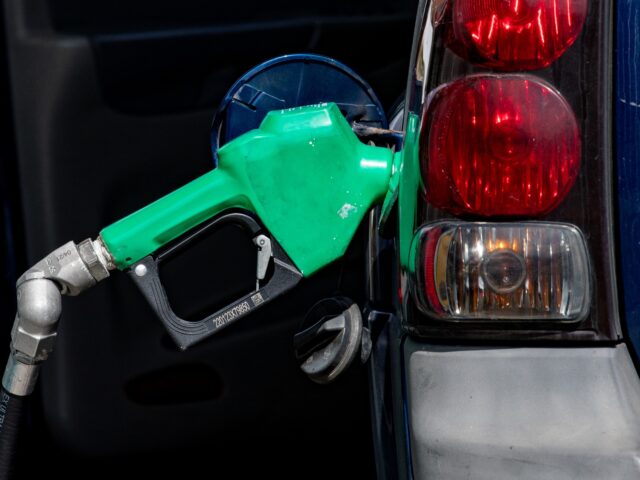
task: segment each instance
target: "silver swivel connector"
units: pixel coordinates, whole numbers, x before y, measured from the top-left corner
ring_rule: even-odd
[[[23,274],[17,281],[17,311],[11,335],[11,351],[2,381],[3,388],[11,394],[19,396],[29,395],[34,389],[40,365],[46,360],[53,349],[57,332],[57,326],[61,313],[61,295],[76,296],[109,276],[109,271],[115,268],[111,257],[101,239],[94,240],[86,239],[78,244],[69,242],[50,253]]]

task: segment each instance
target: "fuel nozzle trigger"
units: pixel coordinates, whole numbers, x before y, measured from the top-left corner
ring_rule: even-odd
[[[258,249],[257,260],[256,285],[256,291],[260,290],[260,282],[264,280],[266,276],[269,265],[273,256],[273,252],[270,238],[264,234],[260,234],[252,240]]]
[[[171,336],[181,349],[185,349],[198,342],[216,333],[291,289],[301,280],[303,276],[286,254],[275,239],[271,237],[253,217],[245,213],[235,212],[218,216],[171,243],[164,249],[142,259],[131,266],[128,273],[142,293]],[[173,311],[159,274],[159,267],[162,262],[171,258],[205,235],[229,224],[238,225],[250,235],[257,249],[256,289],[214,313],[198,321],[188,321],[181,318]],[[270,275],[268,275],[271,262],[274,265]]]

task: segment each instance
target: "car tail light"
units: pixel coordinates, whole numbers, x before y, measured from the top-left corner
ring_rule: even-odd
[[[580,134],[575,116],[565,99],[553,87],[531,76],[511,75],[476,75],[456,80],[441,87],[433,93],[424,116],[420,146],[423,176],[428,200],[435,206],[455,214],[468,213],[484,216],[539,216],[549,212],[566,196],[578,175],[581,159]]]
[[[590,300],[590,274],[585,242],[580,231],[571,225],[532,222],[522,223],[476,223],[443,221],[427,225],[418,232],[414,240],[416,283],[415,294],[417,304],[425,314],[444,320],[531,322],[579,322],[587,313]]]
[[[435,338],[517,340],[609,341],[621,338],[613,249],[611,116],[612,106],[612,2],[599,0],[422,0],[405,107],[405,140],[399,172],[398,210],[401,311],[405,329],[413,334]]]
[[[581,32],[587,15],[588,5],[587,0],[457,0],[449,3],[452,17],[451,30],[448,35],[450,48],[460,55],[476,64],[502,70],[532,70],[546,67],[562,55],[576,40]]]

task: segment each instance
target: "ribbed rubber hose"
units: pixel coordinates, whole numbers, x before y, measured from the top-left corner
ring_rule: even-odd
[[[17,452],[17,442],[22,423],[23,413],[26,402],[26,397],[15,396],[8,393],[2,388],[0,392],[0,480],[8,480],[12,478],[14,472]]]

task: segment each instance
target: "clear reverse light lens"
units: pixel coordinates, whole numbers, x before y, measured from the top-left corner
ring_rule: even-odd
[[[445,221],[428,224],[419,231],[414,239],[413,250],[415,261],[415,295],[419,307],[424,313],[443,320],[472,321],[571,322],[579,322],[588,314],[590,299],[590,269],[584,238],[576,227],[564,224],[530,222],[504,224]]]

